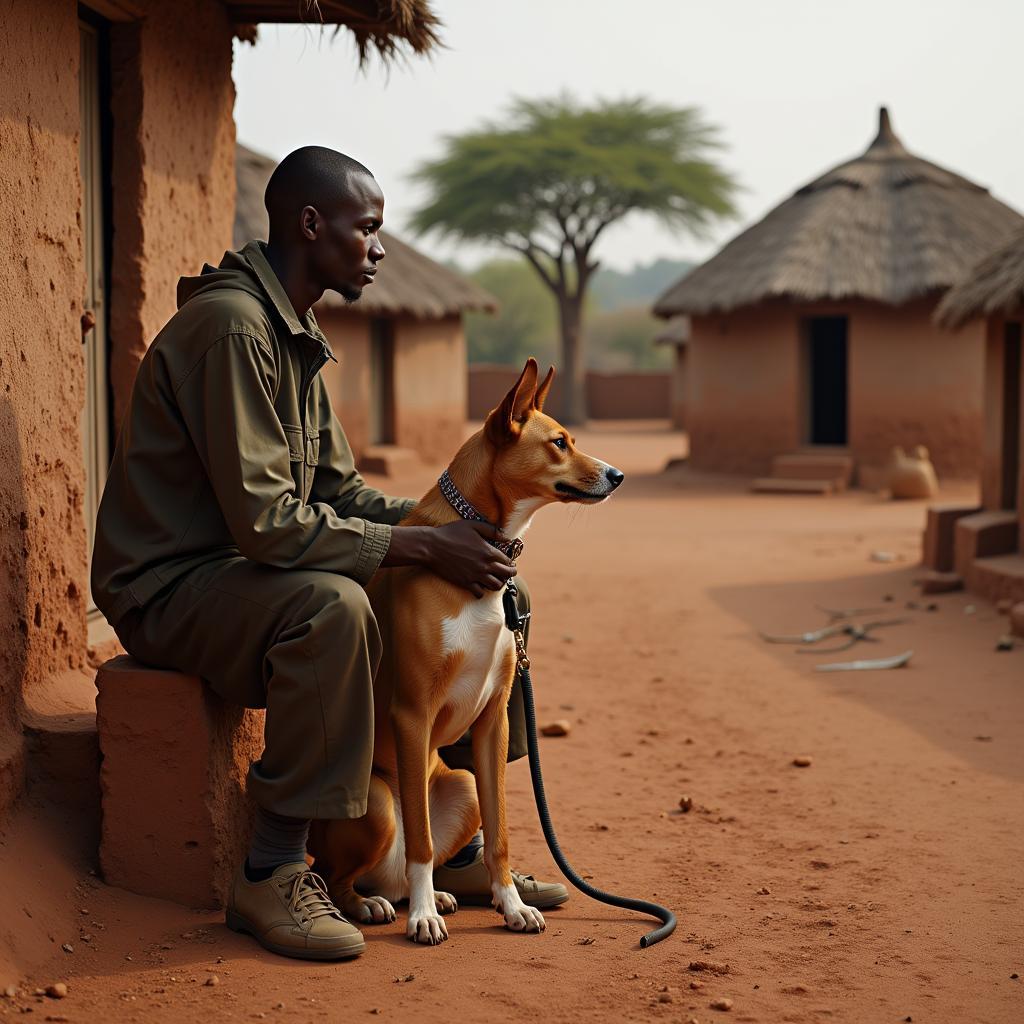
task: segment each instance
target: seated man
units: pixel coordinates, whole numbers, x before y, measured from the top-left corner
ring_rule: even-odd
[[[233,883],[227,919],[283,955],[322,959],[351,956],[363,951],[362,935],[339,912],[304,859],[310,819],[361,817],[365,812],[372,753],[372,686],[382,642],[363,587],[379,566],[422,565],[479,595],[502,587],[515,570],[508,558],[485,540],[494,528],[461,520],[443,528],[392,528],[416,502],[386,496],[363,483],[318,371],[333,354],[310,309],[328,288],[356,302],[385,254],[378,239],[385,199],[367,168],[333,150],[308,146],[285,158],[267,184],[270,242],[254,241],[178,285],[178,310],[157,337],[140,365],[99,510],[92,573],[93,597],[129,652],[149,664],[201,675],[224,699],[266,711],[265,752],[250,769],[248,786],[258,808],[251,848]],[[444,887],[469,904],[490,893],[476,842],[442,868]],[[524,900],[539,908],[565,902],[565,887],[516,875]],[[512,757],[526,751],[520,694],[513,696]],[[448,749],[454,766],[464,766],[458,746]]]

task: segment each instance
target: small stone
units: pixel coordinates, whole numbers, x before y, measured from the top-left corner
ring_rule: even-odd
[[[689,983],[689,988],[693,990],[701,990],[704,986],[704,982],[698,979],[692,979]]]
[[[576,944],[583,946],[587,946],[592,945],[596,942],[596,938],[589,936],[584,936],[577,940]]]
[[[771,891],[768,887],[763,886],[757,890],[757,895],[770,895]]]
[[[724,998],[718,998],[713,1000],[709,1004],[710,1008],[719,1011],[726,1012],[730,1011],[733,1005],[732,999]]]
[[[963,611],[965,615],[971,615],[975,614],[976,610],[976,606],[972,604],[969,604],[964,607]]]
[[[687,1019],[687,1024],[700,1024],[700,1023],[698,1019],[694,1017],[691,1017]]]
[[[896,560],[896,556],[895,553],[888,551],[877,550],[871,552],[869,560],[880,563],[890,563]]]
[[[569,735],[571,728],[571,723],[565,719],[558,719],[541,726],[541,731],[542,735],[552,737],[560,737]]]
[[[6,998],[13,999],[17,996],[18,992],[16,986],[12,985],[5,986],[4,993],[3,993]]]
[[[285,1002],[278,1002],[272,1007],[276,1010],[285,1010]]]
[[[214,974],[207,978],[203,985],[210,987],[220,985],[220,979],[218,975]]]
[[[381,1012],[380,1008],[372,1008],[369,1012],[374,1015],[378,1015],[382,1013]]]
[[[1014,649],[1016,645],[1016,640],[1012,635],[1004,634],[998,638],[995,648],[996,651],[1010,651]]]
[[[88,915],[90,912],[88,908],[79,908],[79,913],[83,915]]]
[[[671,993],[666,991],[664,991],[659,994],[658,999],[658,1003],[669,1003],[673,1002],[673,997]]]
[[[812,757],[805,755],[799,755],[794,757],[792,762],[794,766],[801,767],[809,767],[812,763]]]
[[[693,808],[693,799],[688,795],[682,795],[679,800],[679,808],[683,813],[687,813]]]
[[[61,945],[61,949],[68,954],[72,954],[74,951],[73,946],[69,943],[66,942]]]
[[[925,610],[929,612],[936,612],[939,610],[939,606],[936,602],[931,602],[925,606]]]
[[[191,931],[187,931],[180,934],[180,938],[184,940],[190,940],[195,937],[195,933]]]
[[[1010,979],[1013,980],[1018,980],[1020,975],[1016,972],[1012,973],[1011,972]]]
[[[91,943],[93,936],[89,933],[80,933],[80,941],[87,943]]]
[[[693,972],[705,972],[720,975],[725,975],[730,973],[730,965],[707,961],[699,960],[690,962],[689,966],[689,970]]]
[[[62,982],[58,982],[48,986],[45,991],[46,996],[56,999],[62,999],[66,997],[68,993],[68,989],[66,984]]]

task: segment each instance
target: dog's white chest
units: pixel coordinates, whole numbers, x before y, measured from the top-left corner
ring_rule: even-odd
[[[512,641],[511,633],[505,628],[501,591],[465,603],[457,615],[441,620],[442,644],[444,653],[462,652],[463,656],[455,677],[450,685],[446,702],[452,734],[440,740],[440,746],[457,740],[479,715],[488,702],[506,681],[501,669],[505,661],[505,653]]]

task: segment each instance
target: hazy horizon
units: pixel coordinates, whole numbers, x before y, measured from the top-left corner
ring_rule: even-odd
[[[1010,206],[1024,213],[1024,146],[1018,40],[1024,37],[1024,5],[1002,0],[887,3],[865,0],[851,19],[846,8],[804,0],[781,0],[770,6],[734,0],[698,8],[663,0],[646,9],[661,14],[628,33],[614,17],[622,8],[605,0],[556,4],[520,0],[513,10],[467,0],[434,0],[445,47],[428,59],[414,57],[387,72],[374,59],[366,73],[356,70],[352,38],[344,30],[334,42],[316,27],[262,25],[256,47],[235,43],[236,118],[238,141],[278,159],[297,146],[316,143],[341,149],[370,166],[386,191],[386,228],[412,241],[407,218],[425,196],[408,178],[417,165],[442,153],[443,138],[498,119],[514,96],[541,97],[568,91],[583,101],[641,95],[660,103],[697,107],[720,131],[720,160],[741,182],[738,219],[717,224],[705,239],[673,234],[646,216],[634,215],[608,231],[596,253],[605,265],[624,271],[663,258],[702,261],[806,182],[865,149],[876,133],[879,105],[888,106],[895,130],[910,151],[974,180]],[[469,267],[501,251],[443,243],[417,240],[433,256]]]

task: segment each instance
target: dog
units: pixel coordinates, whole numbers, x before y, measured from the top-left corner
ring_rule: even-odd
[[[437,944],[449,936],[443,916],[457,909],[453,896],[433,889],[433,869],[464,847],[483,822],[484,860],[491,880],[492,902],[511,931],[538,932],[545,928],[542,914],[522,901],[510,875],[505,802],[505,770],[508,741],[507,706],[516,666],[513,635],[505,626],[501,590],[478,598],[423,568],[403,567],[378,571],[367,590],[385,642],[385,652],[374,683],[375,715],[374,759],[366,815],[358,819],[316,822],[309,847],[335,904],[357,925],[395,921],[394,902],[409,897],[407,936],[418,943]],[[622,482],[622,472],[579,451],[566,429],[542,410],[555,373],[552,367],[539,385],[537,363],[531,358],[502,402],[459,450],[446,473],[401,524],[440,526],[460,518],[459,504],[500,526],[503,538],[520,539],[539,508],[554,502],[592,504],[604,501]],[[454,742],[472,727],[474,773],[449,769],[438,756],[438,748]]]

